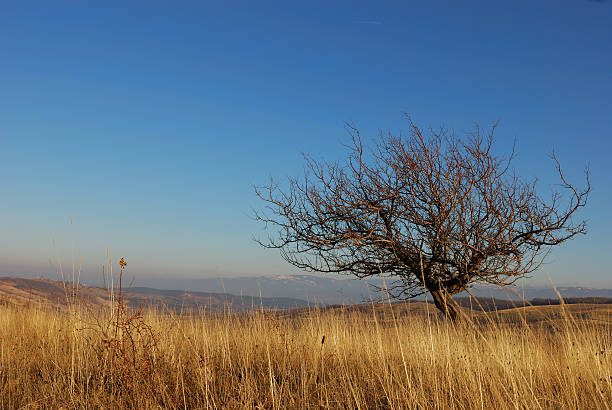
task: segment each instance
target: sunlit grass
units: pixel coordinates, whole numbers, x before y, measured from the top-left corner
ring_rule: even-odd
[[[23,307],[0,306],[0,408],[40,407],[239,408],[523,408],[610,408],[612,396],[612,326],[606,321],[575,320],[568,316],[529,324],[521,319],[508,322],[497,316],[476,326],[469,319],[458,325],[449,324],[433,315],[395,314],[387,308],[375,316],[367,312],[335,310],[323,312],[317,309],[292,317],[263,312],[241,314],[180,316],[145,311],[141,319],[153,330],[156,345],[147,342],[146,334],[139,335],[137,326],[120,326],[115,341],[134,341],[124,344],[108,342],[117,320],[109,312],[96,312],[74,305],[69,314]]]

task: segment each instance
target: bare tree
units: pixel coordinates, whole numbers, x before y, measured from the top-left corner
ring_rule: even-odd
[[[551,155],[560,179],[560,187],[566,196],[555,190],[547,201],[536,193],[536,180],[529,181],[517,175],[512,166],[515,150],[509,156],[498,156],[493,152],[495,125],[487,130],[477,129],[462,138],[443,129],[423,131],[409,119],[409,135],[382,134],[370,151],[365,151],[358,129],[347,124],[352,140],[346,162],[342,164],[316,160],[305,154],[306,170],[304,177],[290,179],[285,189],[274,183],[254,189],[265,204],[264,210],[255,214],[255,218],[274,231],[265,241],[257,241],[267,248],[279,248],[284,259],[294,266],[311,271],[349,273],[361,278],[382,274],[390,280],[390,297],[400,299],[411,298],[429,292],[438,308],[454,321],[459,315],[451,296],[467,289],[474,283],[507,285],[538,268],[552,247],[587,231],[585,221],[574,222],[572,218],[578,209],[585,206],[590,188],[588,169],[585,189],[578,189],[568,182],[555,155]]]

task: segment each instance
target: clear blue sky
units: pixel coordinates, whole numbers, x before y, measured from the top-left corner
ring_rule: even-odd
[[[301,151],[327,158],[340,158],[347,138],[342,121],[354,121],[366,135],[374,136],[379,128],[397,131],[407,127],[400,112],[407,111],[419,125],[443,125],[463,133],[476,121],[485,125],[500,119],[499,149],[510,149],[515,136],[518,141],[518,168],[526,177],[539,176],[545,194],[554,174],[546,156],[554,147],[572,180],[580,184],[584,166],[590,162],[593,190],[588,207],[582,215],[589,221],[590,234],[552,252],[548,269],[557,283],[612,287],[609,259],[612,247],[609,205],[612,201],[612,1],[573,1],[455,2],[347,2],[63,1],[3,2],[0,6],[0,274],[55,274],[48,261],[59,255],[65,267],[70,264],[72,242],[87,274],[98,275],[108,246],[117,257],[125,255],[136,278],[174,275],[178,277],[298,273],[275,252],[259,248],[251,239],[261,228],[249,218],[251,206],[259,206],[251,186],[302,172]]]

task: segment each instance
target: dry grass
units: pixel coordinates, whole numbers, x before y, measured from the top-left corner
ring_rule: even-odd
[[[612,399],[612,327],[608,313],[594,321],[582,316],[575,318],[562,306],[546,309],[542,321],[529,323],[519,311],[514,311],[517,320],[508,321],[499,315],[491,315],[474,325],[470,320],[454,327],[435,317],[378,310],[378,314],[356,311],[312,311],[292,318],[258,311],[247,314],[181,316],[148,312],[139,317],[127,312],[117,320],[117,311],[95,312],[74,305],[70,313],[1,305],[0,310],[0,408],[351,408],[417,408],[466,409],[611,408]],[[548,312],[559,317],[547,320]]]

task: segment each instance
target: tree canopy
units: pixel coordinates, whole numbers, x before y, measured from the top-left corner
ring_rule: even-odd
[[[452,319],[457,319],[458,312],[451,297],[476,283],[509,284],[538,268],[551,248],[586,232],[586,222],[573,220],[576,212],[586,204],[590,188],[588,169],[585,188],[580,189],[568,182],[554,153],[550,155],[560,179],[560,188],[546,200],[536,192],[536,181],[520,177],[513,167],[514,150],[507,156],[498,156],[494,151],[496,125],[484,130],[476,126],[473,132],[460,137],[443,129],[420,129],[410,118],[408,135],[381,134],[367,152],[357,127],[347,125],[352,140],[344,163],[321,161],[305,154],[306,173],[300,177],[290,178],[286,187],[273,183],[255,188],[256,193],[265,203],[264,208],[254,216],[271,231],[267,239],[258,241],[265,247],[278,248],[286,261],[299,268],[320,272],[350,273],[360,278],[382,275],[389,279],[389,293],[392,298],[406,299],[430,292],[437,307]]]

